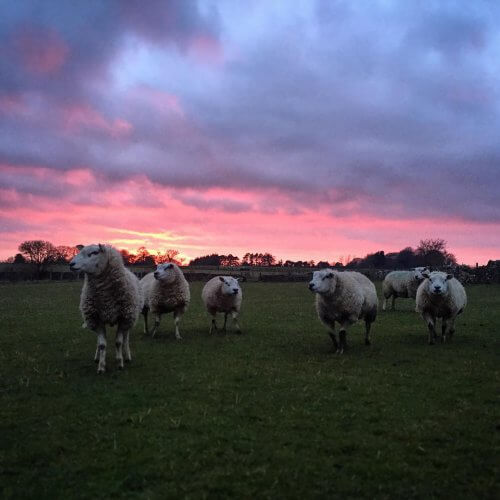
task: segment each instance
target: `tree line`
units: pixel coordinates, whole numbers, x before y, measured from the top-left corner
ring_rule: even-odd
[[[398,252],[386,253],[382,250],[367,255],[363,258],[347,256],[335,261],[322,260],[317,263],[313,260],[279,260],[269,252],[246,252],[241,259],[237,256],[230,254],[226,255],[214,253],[194,258],[189,262],[189,266],[228,266],[291,267],[331,267],[353,269],[375,268],[380,269],[401,269],[422,266],[440,267],[456,265],[456,257],[447,250],[447,245],[445,239],[422,239],[416,249],[407,246]],[[29,263],[36,265],[38,272],[42,271],[46,265],[56,263],[68,263],[79,251],[84,245],[66,246],[56,246],[48,241],[40,240],[29,240],[21,243],[18,248],[19,252],[15,256],[8,258],[7,262],[16,264]],[[169,249],[163,252],[150,253],[145,247],[141,245],[134,254],[125,249],[119,250],[126,265],[153,267],[159,263],[172,262],[182,266],[186,264],[179,251],[174,249]]]

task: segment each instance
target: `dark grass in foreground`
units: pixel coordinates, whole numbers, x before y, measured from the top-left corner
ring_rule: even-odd
[[[457,332],[451,344],[428,346],[426,328],[408,300],[398,300],[398,312],[380,312],[373,329],[373,346],[363,346],[362,325],[357,325],[348,336],[349,348],[343,358],[329,353],[330,341],[315,314],[312,296],[304,284],[245,284],[241,324],[245,335],[208,336],[209,320],[201,308],[201,283],[192,284],[193,302],[181,325],[182,342],[175,342],[171,317],[164,317],[156,339],[144,338],[140,322],[131,336],[133,362],[120,373],[114,361],[114,336],[109,336],[108,372],[98,377],[93,360],[96,336],[82,327],[78,309],[80,283],[0,285],[0,399],[0,498],[150,497],[317,498],[323,497],[410,498],[498,498],[498,450],[500,422],[498,416],[500,286],[469,286],[469,306],[457,322]]]

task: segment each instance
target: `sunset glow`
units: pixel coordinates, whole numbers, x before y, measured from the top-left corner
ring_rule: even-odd
[[[500,16],[479,4],[436,5],[395,1],[363,3],[298,2],[293,10],[284,2],[201,1],[154,3],[146,9],[133,2],[80,3],[46,2],[41,13],[30,1],[2,6],[0,77],[0,260],[15,255],[20,241],[45,238],[58,246],[106,242],[133,252],[143,245],[152,253],[175,248],[185,260],[213,252],[241,256],[247,252],[269,252],[280,259],[336,261],[381,250],[394,253],[425,238],[444,238],[460,263],[474,264],[500,258],[500,173],[498,54],[500,31],[493,20]],[[93,30],[84,28],[91,19]]]

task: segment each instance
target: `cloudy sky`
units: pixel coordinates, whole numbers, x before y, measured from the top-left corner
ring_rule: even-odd
[[[25,0],[0,4],[0,259],[12,256],[23,239],[48,239],[56,245],[105,242],[133,251],[143,244],[151,250],[179,249],[186,258],[214,252],[242,255],[248,251],[269,251],[281,258],[328,260],[380,250],[397,251],[424,238],[443,237],[460,262],[473,263],[500,257],[500,4],[494,1],[304,0],[263,1],[204,0],[88,0],[78,2]]]

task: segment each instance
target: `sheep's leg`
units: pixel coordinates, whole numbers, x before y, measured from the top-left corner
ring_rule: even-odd
[[[396,296],[394,293],[392,296],[392,303],[391,310],[393,310],[394,312],[395,308],[395,304]]]
[[[428,313],[424,313],[423,318],[427,325],[429,333],[428,341],[429,345],[433,345],[435,342],[436,337],[435,324],[435,318],[434,318]]]
[[[241,330],[240,326],[238,322],[238,314],[236,311],[232,311],[232,316],[233,324],[235,325],[236,333],[240,334],[242,333]]]
[[[216,323],[216,317],[214,313],[212,316],[211,326],[209,332],[209,334],[212,334],[213,330],[218,330]]]
[[[116,359],[118,362],[118,367],[119,369],[123,369],[124,365],[123,356],[123,343],[124,335],[122,330],[118,327],[116,335],[115,343],[116,349]]]
[[[144,323],[144,334],[147,335],[149,334],[148,325],[148,314],[149,310],[148,309],[144,309],[143,313]]]
[[[382,310],[385,311],[386,309],[387,302],[387,298],[384,296],[383,304],[382,306]]]
[[[365,320],[365,345],[371,345],[370,337],[371,323],[370,321]]]
[[[131,353],[129,345],[129,330],[125,330],[123,334],[123,348],[124,358],[125,362],[131,362]]]
[[[224,322],[222,330],[225,332],[226,332],[226,327],[228,314],[226,311],[224,314]]]
[[[104,373],[106,368],[106,344],[107,346],[106,337],[106,333],[105,326],[100,326],[97,332],[97,347],[96,356],[98,363],[97,373]]]
[[[155,315],[155,320],[154,325],[151,335],[153,338],[159,326],[160,322],[161,315],[158,313],[156,314]]]
[[[343,325],[342,325],[340,330],[339,333],[339,345],[337,351],[338,354],[343,354],[344,351],[347,346],[346,341],[346,333],[347,333]]]
[[[446,320],[443,317],[442,324],[442,340],[444,344],[446,342],[449,337],[450,341],[452,337],[454,332],[454,320],[450,318]]]
[[[179,331],[179,323],[182,317],[182,312],[178,311],[174,311],[175,334],[175,336],[177,340],[181,340],[182,338]]]
[[[339,347],[335,334],[335,324],[334,322],[330,325],[331,331],[328,332],[333,344],[332,352],[337,352]]]

